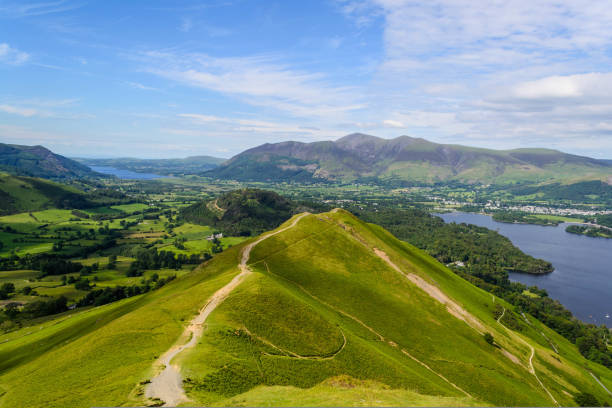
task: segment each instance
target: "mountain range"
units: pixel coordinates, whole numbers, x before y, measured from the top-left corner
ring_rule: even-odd
[[[242,152],[206,174],[212,177],[245,181],[333,181],[348,182],[371,181],[381,182],[430,183],[455,181],[467,183],[502,184],[523,181],[535,182],[605,180],[612,175],[612,162],[569,154],[549,149],[529,149],[495,150],[455,145],[434,143],[421,138],[405,136],[389,139],[355,133],[336,140],[306,143],[292,141],[262,145]]]

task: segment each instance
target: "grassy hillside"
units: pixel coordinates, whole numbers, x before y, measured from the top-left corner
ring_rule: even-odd
[[[42,210],[52,208],[61,208],[79,209],[110,204],[116,204],[126,201],[125,195],[111,191],[100,191],[87,193],[69,186],[38,178],[15,176],[0,172],[0,215]]]
[[[244,152],[232,158],[207,174],[214,177],[246,181],[374,181],[397,185],[416,183],[425,184],[453,181],[468,183],[497,184],[509,184],[519,182],[541,183],[546,182],[565,182],[591,180],[607,180],[612,174],[612,165],[608,162],[547,149],[494,150],[455,145],[437,144],[418,138],[403,136],[393,139],[386,139],[360,134],[352,134],[338,140],[310,143],[286,142],[262,145]]]
[[[0,143],[0,171],[5,171],[16,175],[54,179],[96,178],[102,176],[98,173],[94,172],[88,167],[75,161],[54,153],[42,146],[9,145]]]
[[[171,363],[180,366],[190,405],[507,405],[575,405],[573,395],[585,391],[608,403],[611,398],[588,372],[592,371],[608,388],[612,388],[612,372],[583,358],[570,343],[526,314],[527,322],[502,301],[464,281],[423,252],[394,238],[380,227],[364,223],[343,210],[303,217],[294,227],[258,243],[251,252],[249,262],[252,272],[207,319],[204,334],[196,346],[178,355]],[[236,277],[244,243],[229,249],[201,267],[154,292],[76,314],[0,336],[0,407],[123,405],[146,404],[143,394],[146,383],[154,376],[153,362],[174,344],[184,344],[183,329],[212,294]],[[494,345],[484,340],[484,331],[493,334]]]
[[[291,217],[298,209],[299,205],[273,192],[264,190],[247,188],[226,193],[215,199],[194,204],[181,210],[181,217],[189,222],[201,225],[209,225],[226,234],[247,236],[255,235],[274,228]]]

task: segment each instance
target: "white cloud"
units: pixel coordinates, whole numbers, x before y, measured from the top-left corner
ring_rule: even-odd
[[[589,100],[606,98],[612,101],[612,73],[590,73],[565,76],[552,76],[522,83],[516,85],[513,91],[514,96],[518,98],[533,99],[548,99],[589,98]]]
[[[192,86],[207,89],[237,98],[251,105],[269,107],[295,116],[329,118],[360,109],[364,107],[361,96],[356,88],[336,86],[322,74],[294,69],[272,57],[264,56],[218,58],[200,54],[177,55],[168,53],[149,52],[144,55],[144,61],[148,64],[147,71],[156,75]]]
[[[21,116],[28,117],[34,116],[40,114],[40,112],[35,109],[19,107],[8,105],[3,105],[0,105],[0,111],[7,113],[14,114]]]
[[[384,120],[383,123],[383,125],[394,128],[402,128],[406,127],[402,122],[395,120]]]
[[[138,82],[135,82],[127,81],[126,84],[133,88],[142,90],[155,91],[159,91],[159,89],[157,88],[145,85]]]
[[[0,43],[0,63],[4,63],[12,65],[19,65],[24,63],[29,60],[30,56],[28,53],[23,52],[11,47],[6,43]]]

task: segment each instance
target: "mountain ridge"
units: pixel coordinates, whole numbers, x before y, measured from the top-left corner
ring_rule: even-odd
[[[244,151],[204,174],[214,177],[244,181],[356,181],[368,179],[432,183],[446,181],[461,181],[471,183],[507,182],[524,179],[541,182],[584,178],[605,180],[607,175],[612,174],[612,166],[610,162],[548,149],[524,149],[496,150],[451,144],[440,144],[404,135],[390,140],[357,132],[333,141],[325,141],[308,143],[291,141],[264,144]]]

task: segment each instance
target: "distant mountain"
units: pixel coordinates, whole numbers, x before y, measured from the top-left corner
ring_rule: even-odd
[[[54,153],[43,146],[31,146],[4,144],[0,143],[0,171],[5,171],[12,174],[24,176],[38,177],[57,180],[83,178],[93,178],[103,176],[93,171],[88,167],[75,161]]]
[[[147,159],[125,158],[95,159],[75,158],[75,160],[88,166],[105,166],[142,173],[150,173],[162,175],[171,175],[200,174],[204,172],[215,168],[227,159],[218,158],[210,156],[193,156],[180,159]]]
[[[262,145],[239,154],[206,174],[213,177],[246,181],[362,181],[424,183],[455,181],[471,183],[507,183],[519,181],[529,181],[533,182],[605,179],[612,174],[612,162],[563,153],[555,150],[541,149],[492,150],[458,145],[437,144],[423,139],[404,136],[393,139],[387,139],[361,134],[351,134],[335,141],[326,141],[310,143],[288,142]]]
[[[215,199],[194,204],[181,210],[181,217],[185,220],[192,223],[211,226],[229,235],[241,235],[245,236],[258,234],[267,230],[275,228],[294,214],[307,209],[285,198],[274,192],[257,189],[242,189],[226,193]]]

